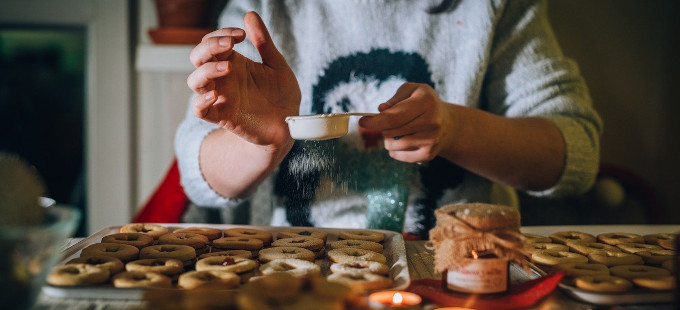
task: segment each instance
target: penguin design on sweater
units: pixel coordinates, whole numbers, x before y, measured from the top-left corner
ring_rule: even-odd
[[[413,178],[420,176],[420,193],[415,193],[414,207],[419,235],[425,233],[435,224],[433,212],[436,207],[436,202],[445,188],[452,188],[459,184],[463,176],[463,169],[443,159],[439,158],[421,166],[392,160],[382,146],[379,133],[362,132],[358,125],[358,118],[352,117],[348,135],[337,139],[322,141],[297,141],[289,154],[282,163],[275,182],[275,193],[281,197],[286,208],[286,218],[292,226],[314,226],[310,216],[310,207],[315,199],[322,175],[329,176],[344,187],[361,192],[372,191],[401,181],[408,188],[413,182]],[[419,54],[383,49],[374,49],[369,51],[340,57],[329,63],[313,87],[311,114],[321,114],[351,112],[377,112],[377,106],[390,98],[404,82],[424,83],[434,87],[428,63]]]

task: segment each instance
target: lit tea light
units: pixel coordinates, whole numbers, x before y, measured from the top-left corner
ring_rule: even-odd
[[[499,293],[507,291],[509,287],[509,264],[508,260],[499,258],[494,254],[490,252],[480,252],[473,250],[467,256],[461,259],[461,267],[448,269],[445,274],[445,287],[450,290],[465,293],[476,293],[480,294]]]
[[[410,292],[402,291],[381,291],[370,294],[368,298],[371,309],[398,309],[402,310],[411,309],[420,309],[419,306],[423,299],[418,295]]]

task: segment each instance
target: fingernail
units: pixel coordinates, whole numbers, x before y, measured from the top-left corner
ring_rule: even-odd
[[[230,35],[233,36],[240,36],[245,35],[245,34],[244,30],[240,29],[233,29],[232,31],[231,29]]]
[[[219,62],[217,65],[217,70],[220,71],[225,71],[227,69],[227,65],[226,62]]]
[[[219,39],[218,42],[220,46],[229,46],[231,41],[231,38],[227,37],[223,37]]]

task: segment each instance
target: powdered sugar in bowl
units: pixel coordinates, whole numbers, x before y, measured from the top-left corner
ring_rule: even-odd
[[[333,113],[331,114],[318,114],[312,115],[290,116],[285,119],[288,125],[291,137],[296,140],[326,140],[340,137],[346,135],[348,131],[349,116],[366,116],[377,115],[377,113]]]

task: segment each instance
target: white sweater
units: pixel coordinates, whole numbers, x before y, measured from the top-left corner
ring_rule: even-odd
[[[407,82],[430,83],[443,101],[477,108],[508,117],[537,116],[550,120],[559,128],[566,142],[566,161],[560,180],[553,188],[531,195],[556,197],[584,193],[593,184],[599,162],[599,139],[602,123],[592,106],[588,91],[575,63],[563,56],[546,19],[546,2],[518,0],[504,1],[461,0],[448,11],[436,14],[427,13],[427,9],[441,1],[385,0],[265,0],[261,1],[231,0],[220,19],[220,27],[243,27],[243,16],[249,10],[257,11],[265,21],[274,41],[297,76],[302,94],[300,114],[311,114],[350,111],[375,112],[379,104],[390,98],[401,84]],[[386,156],[384,150],[367,149],[353,119],[349,136],[323,143],[298,142],[284,164],[249,199],[231,199],[222,197],[211,189],[201,174],[198,159],[200,145],[204,137],[219,127],[193,117],[189,111],[176,134],[176,150],[185,191],[196,206],[221,208],[222,221],[266,225],[312,225],[324,227],[365,227],[367,195],[375,187],[382,188],[390,184],[405,184],[412,187],[405,230],[416,232],[427,230],[432,223],[432,209],[442,205],[457,202],[492,202],[493,182],[472,173],[466,172],[443,160],[410,169],[418,170],[412,179],[405,180],[391,172],[400,166]],[[237,51],[258,62],[260,58],[249,41],[235,47]],[[184,218],[188,221],[203,221],[195,209]]]

